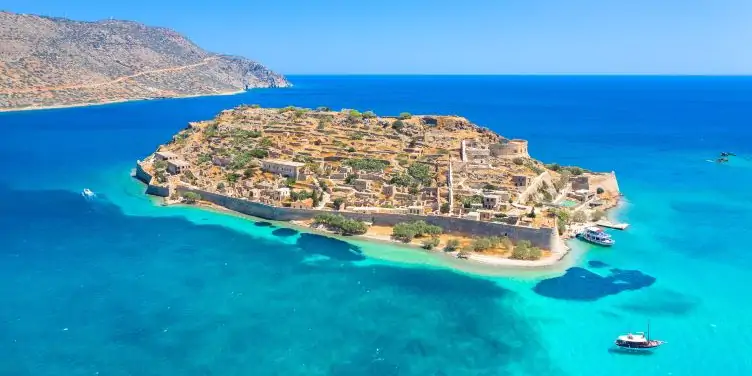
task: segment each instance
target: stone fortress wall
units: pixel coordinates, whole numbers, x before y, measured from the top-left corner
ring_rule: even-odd
[[[370,222],[375,225],[392,226],[401,222],[422,220],[430,224],[440,226],[447,233],[480,236],[508,236],[514,242],[525,240],[530,241],[534,246],[550,250],[555,248],[558,241],[558,233],[555,228],[536,228],[517,226],[495,222],[485,222],[461,218],[438,216],[426,216],[382,213],[373,213],[369,214],[348,212],[335,212],[327,210],[307,209],[299,209],[271,206],[238,198],[229,197],[219,194],[182,186],[177,188],[177,193],[193,192],[199,194],[202,200],[218,205],[227,209],[251,216],[269,220],[281,221],[302,220],[312,219],[318,214],[326,213],[333,214],[340,214],[348,218]]]
[[[134,177],[142,182],[147,185],[146,192],[144,193],[151,195],[162,197],[169,197],[169,188],[167,187],[154,185],[150,184],[152,180],[152,176],[148,173],[142,168],[140,163],[136,163],[136,167]]]
[[[528,140],[514,139],[509,140],[505,139],[499,143],[491,145],[489,147],[491,155],[495,157],[516,158],[518,157],[529,158],[528,147]]]

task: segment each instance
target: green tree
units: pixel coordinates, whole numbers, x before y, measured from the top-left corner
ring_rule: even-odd
[[[200,200],[201,200],[201,196],[197,193],[188,191],[189,192],[185,192],[181,195],[187,204],[193,204]]]
[[[347,148],[347,150],[349,153],[353,153],[357,151],[356,150],[354,147],[351,146]]]
[[[440,208],[440,212],[443,214],[446,214],[450,212],[450,206],[448,202],[446,202],[442,204]]]
[[[335,198],[332,203],[333,203],[333,205],[336,210],[340,210],[345,202],[345,199],[340,197],[339,198]]]
[[[433,175],[430,168],[427,164],[419,163],[413,163],[408,167],[407,172],[411,177],[419,182],[425,186],[430,186],[433,178]]]
[[[392,123],[392,128],[398,132],[401,132],[404,128],[405,127],[405,123],[400,120],[397,120]]]
[[[154,168],[157,170],[162,170],[166,169],[167,165],[167,163],[165,160],[161,160],[157,159],[153,164]]]
[[[219,182],[216,186],[216,189],[219,190],[223,190],[225,188],[225,184],[223,182]]]
[[[226,180],[230,183],[235,183],[239,180],[240,176],[239,174],[232,172],[234,173],[228,173],[226,176]]]
[[[596,193],[600,195],[604,193],[606,191],[601,187],[597,187]]]
[[[550,163],[552,164],[547,164],[546,166],[549,170],[556,171],[558,172],[561,168],[561,166],[559,164],[555,163]]]
[[[458,239],[449,239],[446,244],[444,248],[445,253],[446,252],[453,252],[459,249],[460,243]]]
[[[297,182],[295,178],[293,177],[287,177],[285,181],[285,186],[289,188],[292,188],[296,183]]]
[[[431,237],[422,241],[422,248],[429,250],[431,250],[438,246],[440,242],[439,238],[435,237]]]
[[[272,146],[273,145],[273,141],[269,138],[267,137],[265,137],[261,139],[259,143],[260,147],[264,148],[268,148]]]

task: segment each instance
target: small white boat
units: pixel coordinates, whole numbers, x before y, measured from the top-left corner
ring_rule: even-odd
[[[605,231],[598,227],[587,227],[580,231],[577,235],[577,237],[585,241],[595,244],[605,246],[611,246],[615,244],[615,241],[611,237],[611,235],[607,234]]]
[[[96,195],[94,192],[87,188],[85,188],[81,193],[82,197],[89,199],[92,198],[96,197]]]
[[[648,329],[647,336],[642,331],[634,334],[630,333],[625,335],[618,336],[614,343],[617,346],[624,349],[635,350],[651,350],[660,346],[666,343],[666,341],[650,339],[650,326],[648,322]]]

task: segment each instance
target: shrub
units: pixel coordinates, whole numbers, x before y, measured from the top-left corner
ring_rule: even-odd
[[[602,187],[598,187],[596,191],[597,195],[598,193],[599,195],[604,193],[605,191]]]
[[[265,148],[271,147],[273,144],[272,140],[267,137],[265,137],[261,139],[259,143],[260,147]]]
[[[324,106],[319,106],[321,107],[317,107],[316,111],[321,112],[328,112],[332,110],[328,107]]]
[[[452,252],[456,251],[459,247],[460,243],[458,239],[449,239],[446,244],[444,248],[445,253],[446,252]]]
[[[185,192],[181,195],[187,204],[193,204],[197,201],[201,200],[201,196],[198,194],[194,192]]]
[[[532,218],[536,218],[535,208],[532,208],[530,213],[527,214],[527,217]]]
[[[525,161],[524,160],[524,159],[520,157],[517,157],[513,159],[513,163],[517,165],[523,165]]]
[[[399,114],[399,119],[403,120],[408,119],[409,119],[413,116],[408,112],[403,112]]]
[[[410,176],[425,186],[430,186],[431,182],[433,178],[430,167],[426,164],[420,163],[414,163],[408,167],[407,172]]]
[[[219,182],[216,186],[217,191],[218,190],[221,190],[225,188],[225,184],[223,182]]]
[[[575,176],[582,175],[584,171],[583,170],[582,168],[573,166],[564,167],[564,169],[568,171],[570,173]]]
[[[268,155],[269,154],[267,150],[261,149],[253,149],[249,151],[249,155],[255,158],[260,159],[266,158]]]
[[[251,103],[250,108],[252,108],[256,109],[262,107],[258,104],[252,104]]]
[[[550,170],[554,171],[558,171],[562,168],[561,167],[559,164],[555,163],[550,163],[552,164],[547,164],[546,167],[547,168]]]
[[[198,163],[201,164],[207,163],[211,161],[212,159],[210,155],[208,154],[200,154],[198,157]]]
[[[226,180],[231,183],[233,183],[237,182],[240,177],[240,175],[236,173],[228,173],[226,176]]]
[[[473,241],[471,245],[471,249],[476,252],[480,252],[488,250],[493,248],[493,244],[490,239],[486,238],[478,238]]]
[[[370,118],[375,118],[376,116],[376,114],[372,111],[368,110],[370,111],[366,111],[362,114],[363,118],[369,119]]]
[[[401,132],[405,125],[401,120],[395,120],[397,121],[393,122],[392,126],[397,132]]]
[[[440,242],[439,238],[435,237],[430,237],[432,238],[426,239],[422,242],[422,248],[429,250],[431,250],[438,246]]]
[[[340,233],[343,235],[357,235],[364,234],[367,230],[366,224],[362,221],[344,218],[342,215],[326,213],[315,215],[314,220],[314,224],[322,224],[329,229]]]
[[[446,214],[450,212],[450,206],[448,202],[446,202],[442,204],[440,208],[440,213]]]
[[[415,221],[413,222],[404,222],[396,224],[393,228],[392,236],[397,239],[406,243],[410,242],[414,237],[422,237],[426,235],[437,236],[441,234],[444,231],[438,226],[428,224],[424,221]]]
[[[347,150],[349,153],[353,153],[357,150],[353,147],[351,146],[347,148]]]
[[[297,182],[295,178],[291,177],[287,177],[285,181],[285,186],[289,188],[293,187],[296,183]]]
[[[530,242],[526,240],[522,240],[515,246],[512,252],[511,259],[524,260],[528,258],[529,250],[533,246]]]
[[[354,169],[367,171],[372,172],[378,172],[382,170],[388,166],[388,163],[380,160],[365,158],[361,159],[359,158],[357,159],[349,159],[344,162],[344,164],[353,167]]]
[[[333,205],[336,210],[340,210],[345,202],[345,199],[340,197],[339,198],[335,198],[332,203],[333,203]]]
[[[400,174],[393,175],[390,180],[390,184],[393,184],[397,186],[403,187],[407,187],[413,184],[413,180],[409,175],[402,173],[398,173]]]
[[[587,221],[587,217],[585,213],[582,211],[576,211],[572,216],[572,221],[576,223],[583,223]]]
[[[483,189],[488,190],[498,190],[498,187],[495,185],[488,183],[486,183],[483,187]]]
[[[167,162],[163,160],[156,160],[153,165],[156,170],[162,170],[166,169],[167,165]]]

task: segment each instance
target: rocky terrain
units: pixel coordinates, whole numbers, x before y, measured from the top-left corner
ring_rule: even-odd
[[[0,12],[0,110],[102,103],[145,98],[175,97],[229,93],[251,88],[282,87],[290,85],[285,78],[256,62],[240,57],[219,55],[205,51],[177,32],[165,28],[151,27],[134,22],[112,20],[93,22],[82,22],[65,19]]]
[[[171,192],[182,186],[263,203],[274,206],[421,215],[441,215],[535,227],[550,227],[555,225],[554,217],[564,218],[573,210],[580,210],[587,216],[613,201],[619,192],[612,174],[591,173],[580,168],[544,164],[528,156],[527,141],[505,138],[462,117],[401,114],[397,116],[381,116],[369,111],[295,108],[265,109],[254,105],[221,112],[215,119],[191,124],[139,165],[154,178],[153,184],[169,187]]]

